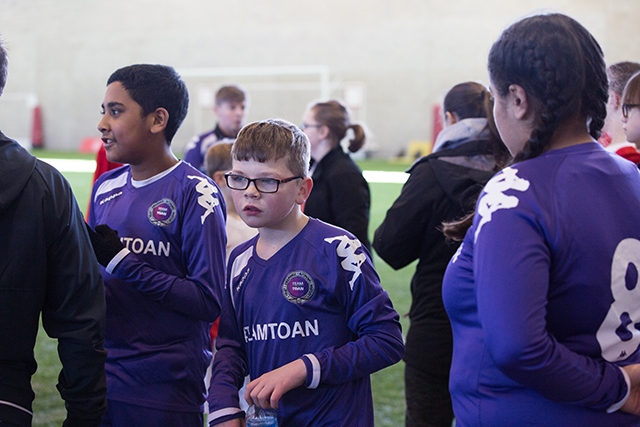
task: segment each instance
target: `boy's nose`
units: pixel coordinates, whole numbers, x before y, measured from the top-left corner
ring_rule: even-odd
[[[245,190],[245,196],[254,198],[259,197],[260,193],[261,194],[258,190],[256,186],[255,181],[251,181],[249,185]]]
[[[107,131],[108,129],[106,125],[105,116],[103,116],[103,117],[99,122],[97,127],[100,132],[103,133]]]

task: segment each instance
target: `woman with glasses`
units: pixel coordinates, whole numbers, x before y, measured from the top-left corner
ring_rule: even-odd
[[[349,111],[339,100],[331,100],[326,102],[318,102],[311,104],[304,114],[301,128],[310,141],[312,158],[310,171],[314,184],[313,189],[304,207],[305,214],[350,231],[370,250],[368,230],[370,211],[370,191],[360,169],[348,154],[344,152],[340,144],[350,129],[353,133],[348,146],[349,152],[356,152],[362,148],[366,139],[365,131],[362,125],[351,122]]]
[[[640,144],[640,71],[632,76],[625,87],[622,98],[622,116],[623,128],[628,142],[636,145]],[[640,164],[636,162],[639,166]]]

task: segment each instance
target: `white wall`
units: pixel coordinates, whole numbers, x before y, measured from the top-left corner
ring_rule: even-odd
[[[366,107],[357,113],[374,133],[371,143],[379,155],[394,155],[412,139],[430,139],[432,107],[453,84],[470,79],[487,83],[486,57],[491,44],[505,27],[522,16],[541,9],[565,12],[582,22],[602,44],[607,61],[640,60],[640,27],[635,23],[640,13],[639,0],[517,0],[510,2],[499,0],[321,0],[0,0],[0,33],[10,54],[9,82],[0,103],[0,129],[14,138],[29,134],[31,117],[19,98],[28,93],[36,94],[42,109],[46,148],[75,151],[84,136],[95,136],[106,79],[117,68],[134,63],[165,63],[179,69],[233,67],[327,66],[330,71],[330,96],[342,98],[345,84],[356,81],[366,86]],[[298,124],[306,104],[321,95],[317,78],[232,76],[207,79],[186,78],[193,100],[190,113],[174,141],[175,152],[180,152],[187,139],[195,132],[214,124],[210,111],[196,112],[198,86],[214,87],[221,83],[233,81],[246,85],[253,98],[249,121],[270,117],[284,117]]]

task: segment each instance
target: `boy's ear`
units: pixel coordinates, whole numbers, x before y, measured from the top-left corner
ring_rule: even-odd
[[[296,204],[302,205],[305,203],[309,196],[313,187],[313,180],[308,176],[303,179],[301,184],[299,188],[298,194],[296,198]]]
[[[216,171],[211,178],[220,186],[222,187],[222,186],[226,187],[225,172],[223,171]]]
[[[158,108],[154,111],[149,114],[151,121],[151,126],[150,131],[153,133],[159,133],[164,131],[167,125],[168,121],[169,115],[168,111],[164,108]]]

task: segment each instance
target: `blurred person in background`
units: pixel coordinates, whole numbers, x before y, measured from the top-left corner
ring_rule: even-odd
[[[370,190],[361,170],[348,154],[344,152],[341,143],[351,129],[353,136],[349,141],[348,151],[354,153],[362,149],[367,139],[363,125],[351,122],[349,111],[343,103],[337,100],[330,100],[325,102],[316,102],[310,105],[303,115],[302,123],[300,127],[307,136],[311,145],[311,167],[310,172],[314,183],[312,191],[304,207],[304,214],[345,229],[354,234],[370,252],[371,247],[368,235],[368,228],[370,216]]]
[[[395,269],[403,268],[415,260],[419,260],[411,284],[412,303],[409,315],[410,325],[406,338],[405,369],[406,427],[428,426],[451,427],[453,412],[448,388],[449,372],[452,354],[452,331],[442,301],[442,279],[449,260],[460,244],[446,240],[442,230],[442,222],[456,220],[472,211],[478,195],[484,185],[510,158],[495,128],[491,112],[493,107],[488,89],[478,82],[463,82],[448,90],[443,102],[444,128],[435,140],[433,153],[418,160],[407,171],[410,175],[400,195],[388,211],[384,220],[375,232],[373,246],[379,256]]]

